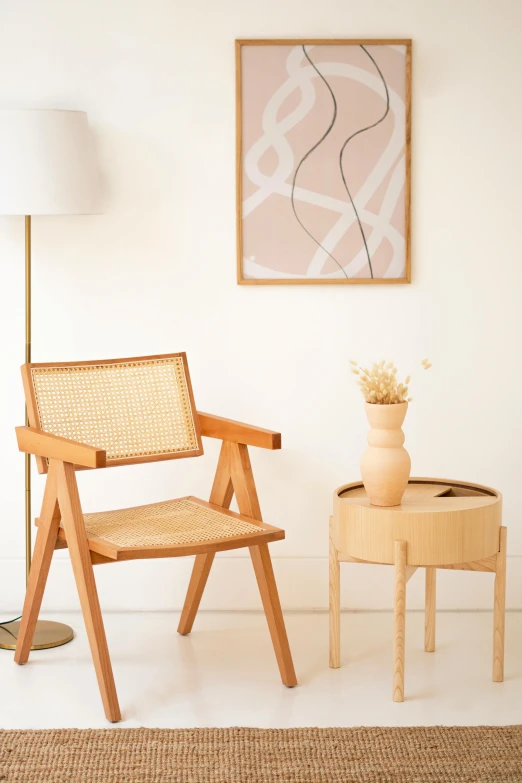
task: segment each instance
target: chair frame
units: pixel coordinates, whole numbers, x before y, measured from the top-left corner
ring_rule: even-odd
[[[93,566],[126,559],[196,555],[187,593],[177,631],[184,636],[191,632],[216,552],[241,547],[248,547],[252,561],[282,681],[288,688],[297,685],[296,677],[268,546],[269,542],[284,538],[284,531],[263,523],[248,450],[249,445],[272,450],[281,449],[281,437],[279,433],[205,413],[196,413],[201,435],[223,440],[208,506],[234,516],[239,516],[228,510],[235,493],[240,515],[260,529],[256,533],[193,544],[162,547],[121,548],[99,544],[87,537],[75,473],[76,469],[106,467],[106,456],[103,450],[46,433],[34,427],[16,428],[19,450],[46,461],[47,477],[35,546],[15,655],[16,664],[25,664],[28,659],[54,550],[68,547],[95,669],[106,716],[111,723],[122,720],[96,585]]]

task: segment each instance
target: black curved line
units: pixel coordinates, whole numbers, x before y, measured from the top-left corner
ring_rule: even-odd
[[[341,270],[346,278],[349,278],[342,266],[331,253],[329,253],[313,235],[309,232],[300,219],[297,213],[295,205],[295,189],[297,176],[302,165],[307,159],[320,145],[324,141],[331,131],[335,123],[337,115],[337,103],[333,92],[328,82],[312,61],[307,53],[304,45],[302,45],[303,52],[306,58],[328,89],[332,98],[334,109],[332,120],[327,130],[319,140],[302,158],[296,168],[292,182],[291,195],[291,203],[294,214],[298,222],[306,233],[337,265]]]
[[[360,46],[373,63],[380,76],[384,86],[386,94],[386,108],[382,117],[374,123],[364,128],[357,131],[347,138],[341,149],[339,157],[339,163],[342,179],[354,211],[362,237],[366,253],[371,276],[372,280],[374,277],[373,270],[366,238],[358,212],[349,189],[347,185],[343,169],[343,154],[348,143],[354,138],[360,134],[369,130],[375,127],[384,121],[389,112],[390,104],[389,91],[383,75],[378,65],[372,56],[362,44]]]
[[[5,623],[5,624],[0,626],[0,627],[10,635],[12,636],[15,641],[17,641],[17,637],[8,629],[4,626],[10,623]],[[12,620],[11,622],[13,622]]]

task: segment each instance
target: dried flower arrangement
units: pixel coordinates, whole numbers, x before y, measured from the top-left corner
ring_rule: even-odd
[[[393,362],[388,362],[384,360],[379,363],[374,363],[370,371],[361,367],[354,361],[349,362],[353,365],[352,372],[360,378],[358,382],[366,403],[386,405],[403,403],[412,401],[412,397],[408,397],[408,386],[411,376],[406,377],[404,383],[397,383],[397,370]],[[428,359],[423,359],[421,365],[426,371],[432,366]]]

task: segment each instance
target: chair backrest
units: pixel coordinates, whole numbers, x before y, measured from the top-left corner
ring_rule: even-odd
[[[68,363],[24,364],[22,372],[30,426],[52,434],[104,449],[107,455],[107,466],[128,464],[202,455],[203,451],[198,416],[196,411],[185,352],[174,354],[123,359]],[[39,472],[47,472],[47,461],[37,457]]]

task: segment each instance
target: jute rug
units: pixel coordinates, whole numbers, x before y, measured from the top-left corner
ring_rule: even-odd
[[[263,730],[246,728],[169,730],[147,729],[0,731],[0,782],[5,783],[522,783],[522,726],[506,727],[459,727],[288,729]]]

